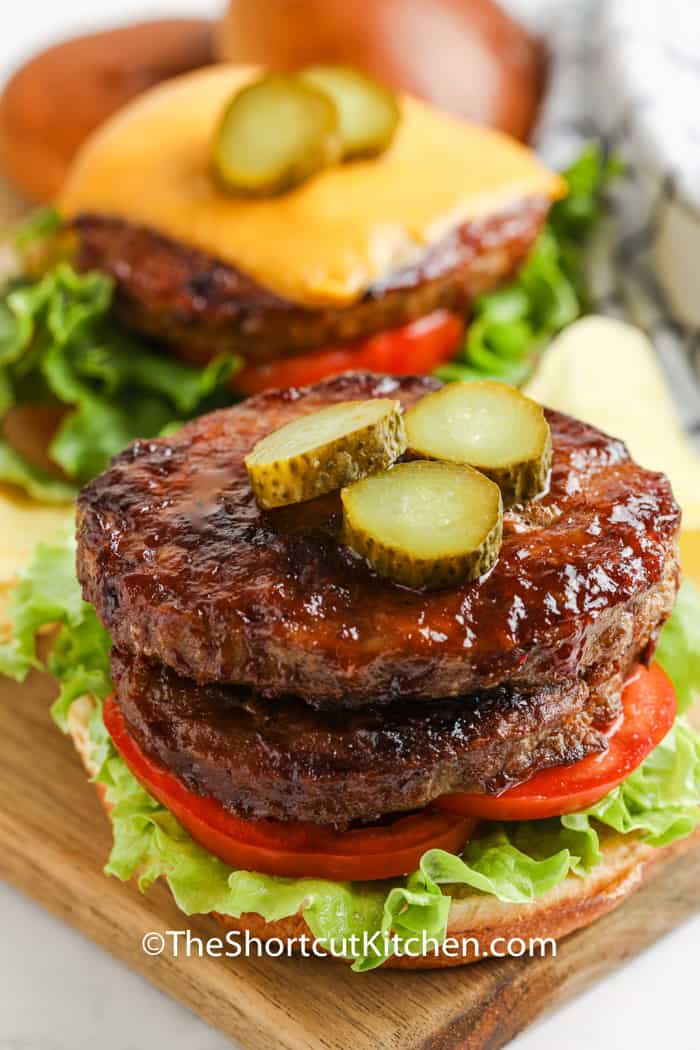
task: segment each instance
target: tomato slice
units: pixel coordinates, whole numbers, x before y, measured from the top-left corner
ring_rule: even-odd
[[[432,847],[458,853],[468,840],[476,823],[472,818],[431,810],[395,818],[389,822],[346,831],[309,823],[266,820],[248,821],[233,816],[218,801],[193,794],[181,781],[144,753],[130,733],[116,701],[111,695],[104,703],[103,714],[105,725],[121,757],[141,785],[168,809],[199,844],[234,868],[294,877],[310,876],[338,880],[372,880],[393,877],[415,870],[424,852]]]
[[[636,769],[647,756],[663,739],[673,724],[677,710],[677,701],[672,683],[657,663],[647,670],[639,665],[628,680],[622,693],[623,715],[610,731],[608,748],[604,753],[587,757],[569,766],[561,766],[540,772],[527,781],[496,796],[469,794],[452,794],[441,797],[433,805],[441,810],[492,820],[519,820],[538,819],[582,810],[600,800]]]
[[[465,323],[463,318],[445,310],[439,310],[403,326],[342,347],[324,349],[260,364],[250,364],[234,377],[234,386],[241,392],[250,395],[271,387],[303,386],[351,369],[363,369],[396,375],[407,374],[428,374],[454,355],[464,337]]]

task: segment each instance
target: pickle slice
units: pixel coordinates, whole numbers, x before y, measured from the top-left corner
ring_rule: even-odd
[[[363,401],[350,401],[336,404],[291,421],[258,442],[245,460],[250,482],[259,504],[266,509],[307,501],[334,490],[389,466],[405,451],[407,441],[399,401],[382,398]]]
[[[551,464],[551,434],[542,407],[512,387],[494,381],[453,382],[423,398],[406,413],[405,420],[410,454],[417,458],[467,464],[477,468],[498,484],[506,507],[529,500],[545,489]]]
[[[299,75],[301,79],[326,93],[334,102],[340,115],[340,127],[344,159],[375,156],[386,149],[394,136],[400,117],[400,109],[395,95],[386,87],[360,71],[351,67],[318,65],[306,68]]]
[[[216,135],[212,160],[215,176],[226,190],[252,195],[272,195],[291,188],[325,167],[337,162],[343,153],[338,110],[330,97],[310,84],[289,75],[274,72],[242,88],[234,97],[224,112]]]
[[[467,466],[429,461],[400,463],[392,469],[362,480],[344,489],[341,494],[344,515],[342,536],[345,543],[365,558],[377,573],[410,587],[433,589],[449,587],[473,580],[489,569],[497,559],[502,537],[502,500],[498,486],[481,473]]]

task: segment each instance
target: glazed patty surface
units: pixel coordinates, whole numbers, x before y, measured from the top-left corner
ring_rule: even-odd
[[[592,689],[584,681],[550,685],[527,691],[501,686],[469,696],[429,703],[401,702],[354,711],[318,711],[295,699],[267,701],[238,686],[198,685],[160,665],[115,649],[111,663],[116,699],[129,729],[143,751],[166,768],[197,794],[218,799],[232,813],[250,819],[299,820],[339,826],[422,807],[442,794],[457,791],[496,793],[544,768],[569,763],[605,749],[606,741],[602,729],[619,715],[622,673]]]
[[[189,423],[173,436],[131,444],[80,494],[77,567],[85,598],[92,602],[117,647],[163,662],[189,679],[247,685],[263,697],[296,696],[317,707],[357,707],[411,699],[459,697],[507,683],[521,690],[580,679],[604,681],[620,670],[621,653],[650,651],[672,607],[678,584],[677,538],[681,516],[666,476],[641,469],[630,458],[623,443],[566,416],[548,411],[553,443],[553,467],[548,491],[539,499],[505,513],[503,543],[497,563],[485,576],[455,589],[428,593],[407,589],[379,576],[336,539],[337,504],[334,498],[277,511],[262,512],[252,494],[243,458],[261,437],[290,420],[324,406],[356,398],[396,397],[407,407],[440,384],[427,378],[346,374],[308,388],[269,392]]]
[[[442,308],[464,313],[477,296],[509,278],[524,259],[542,227],[550,203],[543,198],[528,198],[495,215],[463,224],[430,249],[416,265],[400,270],[370,288],[359,301],[343,307],[310,308],[282,299],[239,270],[203,252],[173,240],[153,230],[98,213],[79,216],[72,225],[78,241],[77,266],[83,270],[99,270],[115,280],[114,308],[118,318],[127,326],[172,347],[179,356],[195,363],[204,363],[220,352],[234,352],[249,360],[262,361],[345,343],[395,328]]]

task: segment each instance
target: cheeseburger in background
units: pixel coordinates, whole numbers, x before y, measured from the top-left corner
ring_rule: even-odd
[[[4,302],[10,319],[3,375],[9,393],[0,426],[0,476],[41,500],[66,501],[132,438],[156,436],[165,427],[265,388],[307,384],[350,369],[426,374],[445,367],[460,379],[501,360],[515,382],[527,369],[536,330],[563,324],[579,302],[563,268],[565,212],[535,251],[552,203],[564,195],[567,183],[542,165],[531,150],[506,135],[448,114],[410,95],[398,95],[350,67],[321,67],[284,74],[222,63],[161,84],[134,100],[92,135],[74,161],[56,203],[58,211],[37,216],[17,236],[25,270],[5,289]],[[231,187],[215,169],[225,121],[246,107],[252,93],[256,98],[242,153],[247,159],[280,141],[288,92],[333,118],[320,167],[294,183],[250,193]],[[330,94],[310,81],[319,77],[364,93],[370,127],[373,107],[391,117],[373,146],[345,156],[347,129]],[[516,278],[525,259],[529,275],[522,289],[505,297],[508,316],[489,293]],[[488,351],[473,355],[466,323],[471,310],[479,314],[473,340]],[[308,145],[302,145],[302,168],[308,168]]]

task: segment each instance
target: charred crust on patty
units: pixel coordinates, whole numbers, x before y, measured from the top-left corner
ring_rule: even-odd
[[[554,455],[549,489],[539,500],[505,514],[501,555],[488,576],[451,591],[424,594],[381,579],[317,525],[304,530],[302,508],[295,528],[281,529],[256,505],[242,459],[260,437],[299,415],[345,399],[393,396],[407,406],[438,385],[435,379],[348,374],[307,388],[270,392],[190,423],[170,437],[132,444],[103,475],[84,488],[79,501],[78,572],[84,591],[119,648],[159,661],[195,681],[222,681],[247,686],[263,697],[294,695],[317,707],[359,707],[399,700],[457,697],[507,684],[520,690],[583,679],[595,685],[623,669],[629,656],[650,655],[660,627],[670,613],[678,586],[677,540],[681,513],[664,475],[644,470],[632,461],[623,443],[559,413],[548,412]]]

